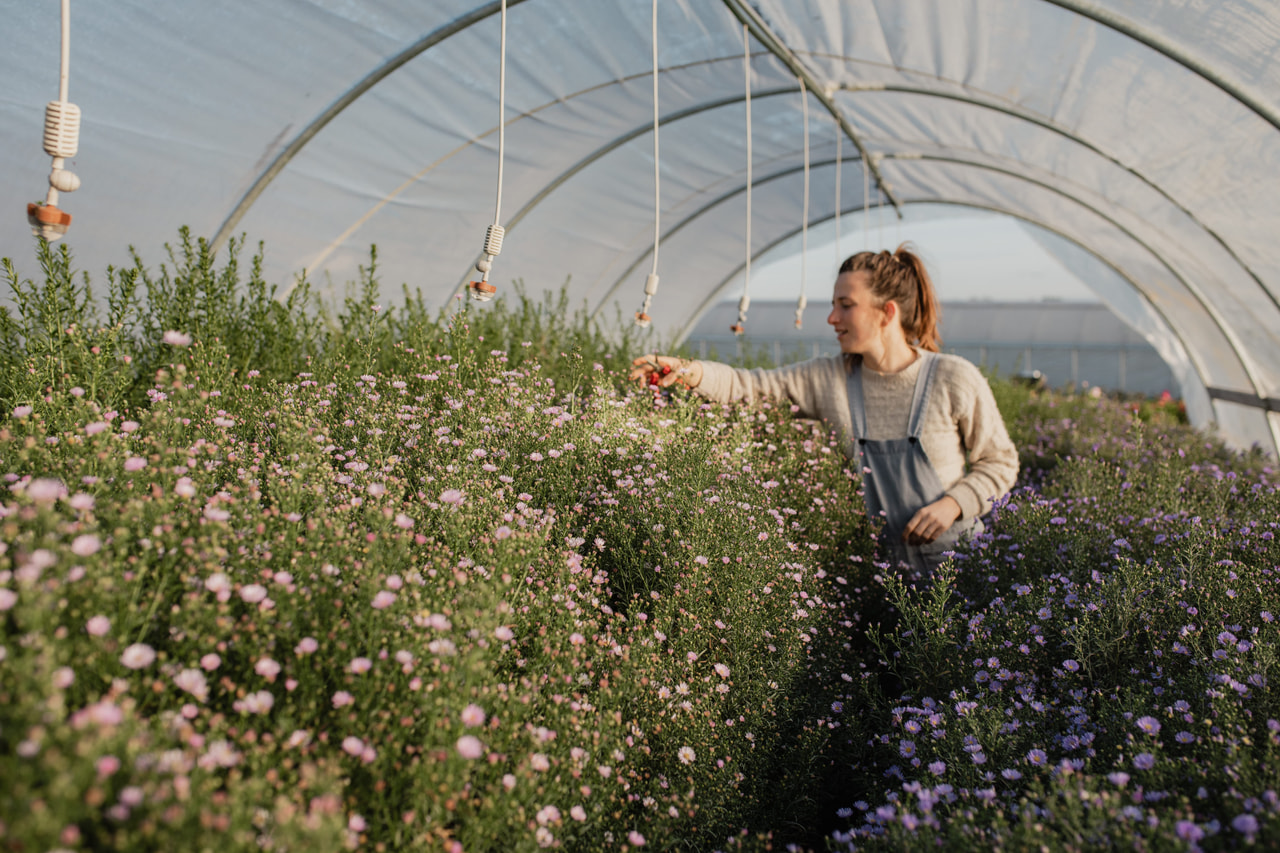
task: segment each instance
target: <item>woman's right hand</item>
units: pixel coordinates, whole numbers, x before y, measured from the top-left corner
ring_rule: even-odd
[[[661,388],[668,388],[678,383],[682,384],[691,389],[697,387],[702,377],[702,368],[700,363],[675,357],[653,354],[646,354],[633,360],[633,366],[628,375],[628,379],[652,386],[656,385]]]

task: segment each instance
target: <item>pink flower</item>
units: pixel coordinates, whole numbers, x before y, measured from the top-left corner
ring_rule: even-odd
[[[570,643],[576,646],[582,646],[585,642],[585,637],[580,633],[575,632],[570,635]]]
[[[274,704],[274,696],[269,691],[263,690],[248,695],[243,699],[233,703],[233,708],[241,713],[260,714],[270,711]]]
[[[447,489],[441,493],[440,498],[441,502],[452,505],[461,505],[464,501],[464,493],[456,489]]]
[[[255,672],[261,676],[270,680],[274,680],[281,670],[280,666],[277,662],[270,658],[261,658],[255,665]]]
[[[240,595],[243,600],[248,603],[259,603],[268,596],[266,588],[258,584],[250,584],[243,587],[240,591]]]
[[[365,657],[357,657],[352,659],[349,665],[350,671],[355,674],[362,674],[369,671],[372,667],[372,661]]]
[[[221,657],[215,653],[208,653],[201,658],[200,663],[201,667],[207,671],[211,671],[215,670],[221,665]]]
[[[411,529],[415,523],[414,519],[402,513],[398,513],[395,518],[395,524],[402,529]]]
[[[502,642],[508,642],[513,639],[514,635],[511,629],[505,626],[500,626],[494,630],[493,634],[495,638]]]
[[[98,434],[108,429],[110,427],[106,422],[100,421],[87,424],[84,428],[85,434],[89,436]]]
[[[715,672],[723,678],[727,678],[730,674],[730,670],[728,666],[722,663],[716,663],[714,667]]]
[[[628,841],[633,845],[637,847],[645,846],[646,841],[645,837],[637,831],[629,831],[628,837]]]
[[[14,418],[25,418],[31,415],[33,407],[29,405],[21,405],[14,408],[12,413]]]
[[[396,598],[395,593],[385,590],[377,593],[374,597],[372,603],[372,607],[379,610],[388,608],[395,602]]]
[[[365,746],[364,742],[359,737],[349,736],[342,741],[342,749],[350,755],[357,757],[363,753]]]
[[[68,501],[69,506],[76,510],[85,511],[93,509],[95,502],[95,498],[88,494],[80,492],[70,497]]]
[[[77,556],[84,557],[89,556],[97,552],[101,546],[101,542],[98,536],[91,534],[84,534],[77,537],[71,544],[71,552]]]
[[[585,821],[587,816],[585,811],[581,805],[575,805],[570,810],[570,816],[576,821],[580,822]]]
[[[53,672],[51,681],[56,689],[65,689],[71,686],[75,679],[74,671],[69,667],[60,667]]]
[[[96,770],[97,774],[100,779],[105,779],[109,777],[119,770],[122,765],[119,759],[113,755],[107,755],[99,758],[96,763]]]
[[[483,725],[486,719],[486,715],[483,709],[476,704],[472,703],[467,705],[461,713],[461,720],[464,725],[468,727],[475,727]]]
[[[67,489],[60,479],[38,478],[31,481],[26,485],[25,492],[28,498],[37,502],[51,502],[63,498],[67,495]]]
[[[465,759],[472,760],[480,758],[484,754],[484,749],[483,745],[479,739],[470,735],[464,735],[457,740],[456,747],[458,754]]]
[[[142,643],[135,643],[126,648],[122,654],[120,660],[123,665],[130,669],[136,670],[144,668],[153,663],[156,657],[156,652],[149,645]]]
[[[174,330],[166,330],[163,335],[163,342],[170,345],[181,347],[189,346],[192,340],[189,334]]]
[[[189,693],[202,702],[206,701],[208,696],[208,683],[203,673],[197,669],[183,669],[173,680],[176,687]]]
[[[123,466],[125,471],[131,472],[135,472],[147,467],[147,460],[142,457],[133,456],[126,459]]]
[[[304,637],[295,648],[295,652],[300,655],[311,654],[318,650],[318,644],[317,640],[311,637]]]
[[[348,829],[357,833],[363,832],[367,827],[367,823],[361,815],[357,814],[353,814],[349,816],[348,825]]]
[[[8,611],[17,603],[18,597],[12,590],[6,589],[0,589],[0,612]]]
[[[335,709],[354,704],[354,698],[348,691],[337,691],[332,698],[332,704]]]

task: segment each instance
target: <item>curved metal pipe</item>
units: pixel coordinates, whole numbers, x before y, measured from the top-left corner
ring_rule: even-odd
[[[1274,398],[1269,398],[1260,393],[1249,395],[1209,386],[1204,380],[1204,366],[1199,363],[1196,350],[1187,346],[1181,334],[1155,303],[1151,302],[1137,282],[1109,259],[1051,225],[1021,213],[994,206],[947,200],[906,201],[905,204],[931,204],[948,205],[1003,214],[1039,227],[1070,242],[1108,266],[1129,283],[1152,311],[1156,313],[1193,363],[1202,387],[1210,401],[1216,399],[1273,411]],[[672,346],[679,346],[714,303],[716,297],[728,287],[744,267],[745,263],[739,265],[723,279],[694,313],[674,340]],[[1280,455],[1280,423],[1266,415],[1275,451]],[[793,229],[761,249],[753,261],[797,234],[800,229]],[[861,204],[855,204],[840,213],[844,215],[865,210]],[[835,217],[834,213],[810,222],[811,226],[831,220]]]
[[[1172,263],[1140,237],[1100,209],[1068,191],[1018,172],[992,165],[936,155],[905,155],[885,154],[886,159],[904,159],[933,161],[976,168],[994,172],[1027,182],[1074,202],[1102,219],[1143,249],[1160,263],[1186,290],[1199,304],[1223,336],[1249,380],[1257,397],[1266,398],[1256,368],[1241,342],[1216,309],[1207,301],[1202,292],[1182,275]],[[693,323],[704,313],[714,296],[738,273],[736,269],[700,307],[679,334],[678,341],[686,337]],[[681,222],[681,227],[699,217],[746,188],[738,188],[704,206]],[[767,177],[756,183],[777,179],[799,171],[795,166],[790,169]],[[600,310],[608,296],[593,311],[592,317]],[[1276,445],[1280,449],[1280,434]],[[829,165],[835,161],[817,165]]]
[[[555,178],[524,204],[505,226],[507,234],[538,205],[563,184],[592,164],[623,145],[652,131],[653,123],[647,122],[605,144],[574,164]],[[745,100],[745,95],[734,95],[681,110],[662,117],[659,122],[660,126],[711,110],[740,103]],[[798,86],[771,89],[752,94],[753,100],[795,93],[799,90]],[[459,280],[450,298],[463,291],[470,276],[473,263]]]
[[[792,50],[771,29],[754,8],[742,0],[722,0],[733,15],[778,59],[795,75],[804,81],[806,86],[835,119],[844,133],[854,144],[863,160],[869,167],[879,189],[894,207],[901,219],[900,205],[890,186],[885,181],[874,156],[870,156],[854,128],[829,95],[826,88],[800,60]]]
[[[1276,307],[1280,310],[1280,298],[1267,287],[1259,276],[1218,233],[1156,183],[1134,168],[1129,166],[1076,133],[1034,113],[1017,107],[950,92],[902,84],[871,84],[858,85],[842,84],[840,90],[854,93],[883,91],[896,92],[947,99],[997,112],[1032,124],[1076,143],[1135,177],[1162,197],[1205,232],[1250,276]]]
[[[1171,40],[1144,28],[1137,23],[1086,0],[1041,0],[1066,10],[1127,36],[1173,61],[1217,87],[1280,131],[1280,112],[1263,102],[1260,96],[1249,92],[1243,84],[1230,78],[1197,59]]]
[[[501,5],[500,0],[496,0],[472,11],[433,31],[388,59],[345,92],[302,129],[272,160],[237,203],[221,224],[211,243],[213,251],[218,251],[248,210],[271,182],[300,151],[330,122],[367,91],[395,71],[428,49],[450,37],[499,12]],[[507,0],[508,9],[526,0]]]

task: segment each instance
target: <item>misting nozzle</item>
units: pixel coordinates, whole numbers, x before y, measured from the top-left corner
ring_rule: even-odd
[[[492,224],[487,227],[482,258],[477,262],[475,267],[480,276],[480,280],[469,282],[468,289],[472,298],[478,301],[485,302],[490,301],[496,294],[496,287],[489,283],[488,279],[493,259],[500,253],[505,230],[502,225]]]

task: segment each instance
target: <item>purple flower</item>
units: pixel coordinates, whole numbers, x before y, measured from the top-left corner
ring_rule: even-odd
[[[916,746],[913,741],[904,739],[900,743],[900,755],[905,758],[910,758],[914,756],[916,751]]]
[[[1108,780],[1118,787],[1122,787],[1126,785],[1130,778],[1129,774],[1122,771],[1115,771],[1108,774]]]
[[[1150,716],[1143,716],[1136,721],[1137,727],[1145,733],[1153,735],[1158,733],[1161,729],[1161,724],[1154,718]]]
[[[1176,831],[1180,839],[1191,842],[1196,842],[1204,837],[1204,832],[1195,822],[1188,820],[1181,820],[1176,823]]]
[[[1075,659],[1068,659],[1063,662],[1063,668],[1070,672],[1076,672],[1080,669],[1080,665]]]
[[[1047,760],[1047,754],[1042,750],[1037,748],[1029,751],[1026,757],[1027,761],[1034,766],[1043,766]]]
[[[1241,814],[1232,820],[1232,827],[1243,834],[1252,835],[1258,831],[1259,825],[1257,820],[1252,814]]]
[[[1007,780],[1014,781],[1022,778],[1022,772],[1012,768],[1008,768],[1003,770],[1001,775]]]
[[[1137,755],[1133,761],[1134,767],[1140,770],[1148,770],[1155,766],[1156,759],[1152,754],[1143,752]]]

